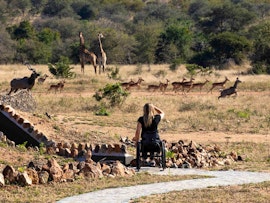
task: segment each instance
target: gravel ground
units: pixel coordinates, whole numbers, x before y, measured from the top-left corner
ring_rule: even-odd
[[[128,203],[130,199],[138,198],[143,196],[147,196],[153,194],[163,193],[167,193],[172,191],[176,191],[198,189],[217,186],[239,185],[253,183],[257,183],[266,181],[270,181],[270,173],[235,171],[231,170],[227,171],[208,171],[197,169],[167,169],[162,171],[158,168],[143,167],[140,171],[147,171],[150,173],[161,175],[203,175],[212,176],[212,178],[193,179],[191,180],[176,181],[160,183],[141,185],[127,187],[106,189],[65,198],[57,202],[60,203],[79,203],[83,202],[90,203]]]

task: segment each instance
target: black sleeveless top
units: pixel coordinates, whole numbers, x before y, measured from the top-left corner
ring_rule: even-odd
[[[154,133],[158,134],[158,125],[161,119],[161,116],[159,115],[155,115],[152,122],[151,126],[147,127],[145,127],[143,119],[143,116],[139,117],[138,122],[141,123],[142,127],[142,130],[141,135],[145,134],[146,133]]]

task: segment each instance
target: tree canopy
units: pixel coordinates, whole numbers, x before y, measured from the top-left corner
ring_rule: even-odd
[[[66,57],[74,64],[79,63],[78,52],[79,41],[78,32],[84,32],[86,48],[95,53],[99,53],[98,33],[103,33],[103,49],[107,52],[108,64],[163,63],[173,63],[173,61],[181,61],[181,63],[191,63],[206,67],[214,66],[219,69],[227,60],[233,60],[239,65],[245,60],[249,60],[254,66],[254,72],[270,73],[269,48],[270,31],[269,33],[270,2],[263,0],[227,0],[223,1],[219,0],[168,1],[118,0],[104,0],[100,1],[90,0],[56,0],[52,1],[46,0],[0,0],[0,21],[2,25],[0,32],[0,44],[1,48],[0,63],[17,63],[26,60],[33,63],[56,63],[62,57]],[[260,71],[255,70],[261,68]]]

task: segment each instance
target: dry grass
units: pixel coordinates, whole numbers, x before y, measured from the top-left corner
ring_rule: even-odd
[[[6,187],[3,189],[0,188],[1,193],[1,197],[0,201],[6,203],[22,202],[51,203],[68,196],[76,195],[107,188],[118,187],[122,187],[135,185],[142,184],[160,182],[165,182],[175,180],[180,180],[200,178],[200,176],[189,175],[183,176],[170,176],[170,175],[159,177],[151,175],[147,173],[140,173],[135,176],[131,177],[119,177],[115,179],[111,178],[101,178],[97,180],[89,179],[78,178],[75,182],[61,183],[55,183],[44,185],[36,185],[28,187],[23,187],[11,185]]]
[[[160,202],[164,203],[179,202],[179,203],[186,202],[214,203],[218,202],[227,203],[237,202],[242,203],[268,203],[270,198],[270,182],[264,182],[266,183],[244,185],[236,186],[216,187],[204,189],[190,190],[186,190],[179,192],[173,192],[165,194],[153,195],[147,196],[149,197],[144,197],[130,201],[130,203],[149,203]]]
[[[237,67],[232,70],[218,71],[209,76],[195,76],[195,82],[203,82],[206,78],[211,81],[204,88],[200,95],[199,90],[194,90],[186,95],[173,93],[170,84],[165,95],[159,92],[153,93],[146,91],[147,85],[163,82],[168,78],[171,82],[180,80],[184,77],[189,78],[183,66],[175,72],[170,71],[167,65],[151,66],[151,70],[146,66],[111,66],[110,68],[119,68],[119,80],[113,80],[104,75],[94,75],[93,67],[88,65],[85,70],[85,74],[80,74],[80,66],[74,66],[77,78],[66,80],[63,92],[56,94],[47,92],[49,85],[59,81],[51,76],[41,85],[35,85],[32,93],[37,103],[37,110],[33,113],[22,113],[49,137],[57,141],[63,140],[68,141],[102,143],[117,143],[120,136],[132,138],[135,132],[136,120],[142,113],[142,106],[147,102],[154,103],[165,111],[165,119],[160,125],[160,131],[161,137],[169,141],[190,140],[204,145],[215,144],[219,145],[224,153],[228,153],[233,150],[246,157],[245,161],[221,168],[224,169],[232,169],[270,172],[270,138],[268,134],[270,123],[270,107],[269,76],[263,76],[237,75],[243,68]],[[269,189],[269,183],[253,185],[221,188],[214,188],[196,191],[188,191],[153,197],[138,202],[172,202],[171,196],[176,198],[178,196],[186,202],[194,201],[192,197],[201,198],[205,202],[204,197],[211,196],[210,202],[230,202],[224,191],[235,194],[241,201],[248,193],[255,198],[245,202],[260,202],[261,198],[256,198],[256,194]],[[27,196],[35,196],[43,200],[45,194],[52,194],[51,202],[61,197],[86,192],[82,188],[93,187],[93,182],[79,180],[83,182],[57,184],[24,188],[13,186],[0,189],[6,201],[11,201],[13,196],[18,202],[27,202]],[[121,108],[109,109],[111,115],[107,117],[94,115],[100,104],[92,97],[96,90],[103,87],[108,83],[114,83],[118,81],[128,81],[132,79],[136,81],[140,76],[145,80],[140,90],[133,90]],[[31,72],[23,65],[0,66],[0,90],[4,95],[9,89],[9,81],[15,77],[29,76]],[[7,164],[24,165],[32,159],[39,158],[46,158],[46,156],[39,156],[34,153],[22,153],[4,146],[0,146],[0,153],[7,156],[0,156],[0,163]],[[232,85],[237,76],[243,81],[239,86],[238,90],[239,94],[237,98],[226,98],[218,100],[219,91],[214,89],[213,94],[207,92],[211,86],[211,82],[223,81],[226,75],[231,80],[226,84],[226,88]],[[111,186],[119,181],[115,180],[102,180],[94,183],[95,187],[102,188],[110,181],[114,182]],[[37,72],[49,74],[47,66],[36,65]],[[47,111],[53,118],[49,120],[44,114]],[[125,180],[125,184],[132,184],[132,180]],[[129,148],[130,153],[134,153],[134,148]],[[75,188],[71,194],[69,188]],[[141,179],[140,175],[133,178]],[[11,160],[10,157],[18,157]],[[217,193],[221,195],[213,195]]]

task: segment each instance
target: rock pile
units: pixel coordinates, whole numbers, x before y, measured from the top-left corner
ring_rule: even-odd
[[[29,91],[26,90],[22,90],[12,95],[0,95],[0,104],[10,105],[11,106],[16,109],[26,112],[33,112],[36,108],[36,102]]]
[[[14,166],[6,165],[3,170],[0,174],[0,187],[9,184],[17,184],[23,186],[28,186],[34,184],[45,184],[49,182],[73,182],[78,176],[82,177],[86,177],[94,179],[96,178],[107,177],[127,176],[131,176],[135,174],[135,170],[127,167],[118,161],[110,162],[105,162],[101,163],[99,162],[95,162],[90,158],[85,161],[71,163],[67,163],[61,167],[55,159],[51,159],[46,162],[48,163],[38,163],[30,162],[27,167],[28,168],[19,171],[14,169]]]
[[[220,147],[216,146],[217,145],[203,147],[202,145],[199,145],[192,141],[186,143],[181,140],[176,143],[166,143],[166,147],[167,151],[170,151],[170,156],[167,156],[166,165],[167,167],[182,168],[207,168],[219,166],[230,165],[235,161],[242,160],[241,156],[238,156],[236,152],[231,152],[227,154],[221,151]]]
[[[221,151],[220,147],[215,145],[203,146],[198,144],[193,141],[187,142],[180,140],[174,143],[169,143],[165,140],[162,140],[165,142],[166,160],[166,167],[169,168],[208,168],[220,166],[229,165],[236,161],[241,161],[245,159],[235,152],[231,152],[227,154]],[[132,141],[127,138],[129,137],[123,138],[121,136],[120,142],[124,143],[128,146],[136,146]],[[134,159],[131,163],[132,166],[136,167],[136,162]],[[156,159],[157,165],[160,165],[160,160]],[[141,164],[144,165],[144,163]]]

